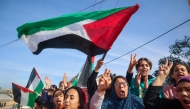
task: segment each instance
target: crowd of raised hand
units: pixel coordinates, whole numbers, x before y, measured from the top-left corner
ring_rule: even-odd
[[[41,94],[36,100],[36,109],[82,109],[190,109],[190,67],[183,63],[172,64],[174,63],[170,62],[169,64],[167,58],[164,64],[159,67],[158,77],[151,76],[150,73],[152,66],[152,62],[148,58],[144,58],[136,59],[137,55],[135,53],[134,57],[131,53],[130,62],[125,76],[120,75],[114,76],[111,73],[111,69],[106,68],[104,73],[97,79],[101,67],[105,62],[101,59],[98,60],[96,66],[88,78],[87,84],[87,88],[81,88],[77,86],[72,86],[72,82],[77,77],[74,77],[69,81],[66,73],[64,74],[63,79],[59,84],[59,87],[51,84],[51,80],[46,76],[45,81],[46,85]],[[170,84],[164,85],[165,80],[169,76],[172,78]],[[133,76],[135,67],[137,73],[134,79]]]

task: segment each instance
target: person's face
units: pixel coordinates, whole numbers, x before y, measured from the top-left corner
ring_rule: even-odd
[[[144,77],[149,74],[150,70],[150,67],[148,63],[146,62],[148,61],[143,60],[140,62],[140,66],[138,68],[138,72],[140,72],[140,74],[143,78]]]
[[[185,66],[183,65],[179,65],[181,64],[175,66],[173,71],[172,78],[174,78],[177,83],[178,81],[178,80],[184,76],[188,76],[189,75],[187,70]]]
[[[50,86],[50,89],[53,89],[55,92],[56,89],[54,87]]]
[[[53,101],[56,107],[57,108],[61,106],[62,104],[63,106],[64,100],[64,96],[62,92],[60,91],[56,91],[58,92],[55,92],[54,96]]]
[[[50,91],[48,91],[48,95],[53,95],[54,92]]]
[[[65,86],[64,88],[64,85],[62,81],[59,86],[59,89],[64,90]]]
[[[79,101],[79,97],[78,93],[75,89],[71,89],[66,93],[64,101],[65,107],[64,105],[65,109],[78,109],[78,108],[80,105]]]
[[[117,95],[120,99],[123,99],[127,97],[128,93],[128,83],[126,83],[126,81],[121,78],[117,78],[114,84],[115,85],[114,89],[115,87],[115,91]]]
[[[177,93],[178,99],[181,103],[185,109],[190,109],[190,83],[186,82],[182,82],[178,84],[176,89]]]

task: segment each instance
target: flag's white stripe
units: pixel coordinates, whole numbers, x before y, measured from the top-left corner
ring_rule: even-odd
[[[34,91],[38,85],[40,81],[40,80],[36,75],[35,77],[28,89]]]
[[[22,35],[21,38],[26,44],[30,49],[33,53],[34,52],[37,50],[37,45],[41,42],[60,36],[67,34],[70,34],[74,32],[77,35],[81,36],[86,39],[90,41],[91,41],[84,28],[83,29],[83,25],[93,22],[95,21],[93,20],[83,20],[85,21],[78,22],[67,26],[62,28],[56,29],[58,30],[46,31],[48,30],[44,31],[41,31],[37,33],[30,35]]]
[[[21,89],[20,92],[21,90],[21,95],[20,106],[27,106],[28,102],[29,93],[24,93]]]

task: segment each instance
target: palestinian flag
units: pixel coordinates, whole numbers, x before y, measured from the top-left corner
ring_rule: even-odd
[[[21,105],[19,106],[30,106],[32,109],[34,106],[35,100],[37,96],[38,95],[34,92],[28,89],[14,83],[12,83],[12,88],[14,99],[14,101],[18,103],[19,104]]]
[[[87,57],[86,61],[83,67],[80,76],[79,74],[78,85],[76,86],[83,87],[87,87],[87,82],[88,78],[92,72],[92,71],[94,67],[94,58],[96,57],[92,57],[88,56]]]
[[[72,78],[69,82],[71,82],[72,86],[77,86],[79,73],[77,75]]]
[[[34,67],[32,71],[28,82],[26,88],[28,88],[28,89],[33,91],[39,94],[43,88],[44,86],[44,85],[38,73]]]
[[[104,10],[100,11],[78,13],[63,15],[59,17],[49,19],[41,21],[29,23],[27,23],[17,28],[18,33],[18,37],[24,41],[25,43],[33,53],[34,54],[39,54],[43,49],[48,48],[67,48],[76,49],[90,56],[93,56],[105,53],[106,52],[110,49],[113,43],[116,39],[132,15],[138,10],[139,6],[140,5],[137,5],[129,7],[116,8],[108,10]]]

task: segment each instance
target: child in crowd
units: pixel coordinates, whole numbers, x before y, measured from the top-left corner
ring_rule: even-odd
[[[64,109],[64,91],[63,91],[60,89],[59,89],[55,91],[53,95],[53,101],[55,106],[54,109]]]
[[[146,94],[144,98],[144,104],[146,109],[190,109],[190,89],[190,76],[184,76],[177,82],[176,86],[177,98],[179,99],[173,99],[159,98],[158,96],[159,92],[162,87],[163,84],[165,80],[169,74],[172,67],[173,63],[170,63],[168,66],[168,61],[167,59],[164,65],[160,66],[158,75],[155,80],[149,87]]]
[[[190,73],[190,68],[187,64],[183,63],[177,63],[179,64],[175,64],[172,68],[170,74],[170,78],[173,78],[169,80],[171,80],[170,82],[172,83],[169,85],[167,85],[163,87],[163,97],[169,99],[173,99],[177,98],[176,85],[179,80],[180,79],[184,76],[188,76]]]
[[[64,81],[60,81],[59,85],[59,89],[63,90],[64,91],[70,87],[72,86],[71,82],[68,82],[68,77],[66,73],[64,73],[63,80]]]
[[[132,53],[130,57],[130,62],[128,68],[126,77],[130,86],[130,89],[131,93],[141,98],[144,98],[144,96],[147,90],[149,85],[155,80],[155,77],[154,77],[150,75],[149,74],[152,67],[152,63],[149,59],[145,58],[140,58],[137,62],[136,57],[136,53],[133,58]],[[133,75],[133,69],[136,65],[136,69],[138,73],[137,74],[135,78],[136,79],[132,79]],[[160,97],[162,97],[162,93],[160,90]]]

